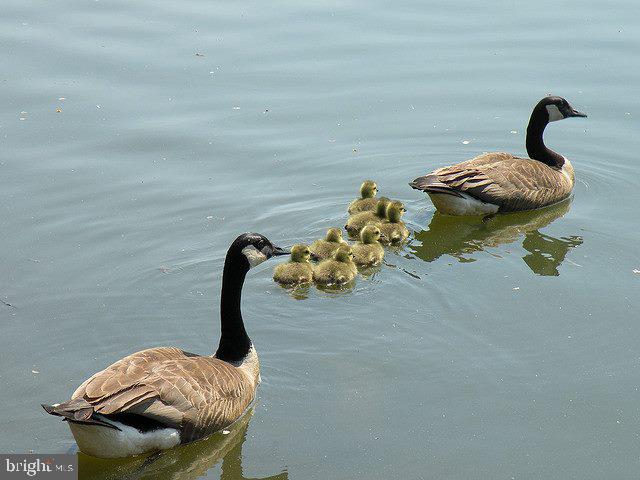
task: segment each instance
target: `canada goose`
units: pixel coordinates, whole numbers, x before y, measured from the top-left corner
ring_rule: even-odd
[[[236,238],[227,252],[223,272],[221,298],[221,335],[218,348],[214,356],[200,356],[172,347],[161,347],[144,350],[125,357],[92,376],[79,386],[67,402],[43,406],[46,412],[67,420],[80,450],[89,455],[108,458],[129,456],[151,451],[162,450],[205,437],[234,423],[252,403],[257,386],[260,381],[258,356],[245,330],[241,312],[241,293],[246,274],[253,267],[273,256],[290,253],[273,244],[261,234],[247,233]]]
[[[360,241],[351,246],[352,248],[354,256],[354,261],[357,265],[366,266],[374,266],[380,264],[384,256],[384,249],[379,242],[381,234],[380,229],[376,226],[371,224],[364,227],[360,234]]]
[[[363,227],[371,223],[378,224],[386,219],[386,208],[390,201],[387,197],[380,197],[376,204],[376,208],[375,211],[368,211],[357,213],[349,218],[345,226],[345,228],[351,236],[358,237]]]
[[[534,108],[527,128],[526,143],[527,152],[530,158],[520,158],[508,153],[498,152],[486,153],[459,164],[438,169],[409,183],[412,188],[424,191],[429,195],[437,210],[443,213],[453,215],[481,215],[502,212],[529,210],[539,208],[556,203],[570,196],[574,183],[574,170],[568,159],[546,147],[543,142],[543,133],[547,123],[571,117],[586,117],[587,115],[576,110],[562,97],[550,96],[542,99]]]
[[[352,215],[360,212],[374,210],[376,206],[377,200],[375,197],[377,192],[377,184],[373,181],[369,180],[365,180],[360,187],[361,198],[353,200],[348,207],[348,213]]]
[[[303,244],[296,244],[291,249],[291,261],[279,264],[275,268],[273,278],[276,282],[286,285],[292,285],[308,283],[312,282],[313,274],[313,266],[310,261],[311,252],[308,246]]]
[[[342,232],[339,228],[329,228],[324,239],[316,240],[311,244],[310,249],[313,259],[319,261],[332,258],[333,255],[339,246],[348,243],[343,239]]]
[[[357,269],[353,259],[354,255],[350,246],[346,245],[342,245],[336,251],[332,259],[325,260],[319,263],[314,270],[313,275],[313,280],[322,285],[343,285],[352,281],[355,277],[357,273]]]
[[[386,210],[387,221],[379,224],[379,228],[382,235],[381,243],[385,243],[395,244],[402,243],[409,235],[409,231],[401,219],[406,210],[402,202],[394,201],[389,203]]]

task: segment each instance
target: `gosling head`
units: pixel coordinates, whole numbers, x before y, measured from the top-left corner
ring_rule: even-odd
[[[227,260],[239,257],[247,262],[247,268],[252,268],[274,256],[290,254],[288,250],[276,246],[269,240],[261,234],[253,233],[246,233],[237,237],[229,248],[227,255]]]
[[[386,209],[391,200],[386,197],[380,197],[380,198],[376,204],[376,216],[377,216],[382,219],[387,217],[386,216]]]
[[[311,253],[307,245],[301,244],[295,244],[291,249],[291,262],[304,263],[309,262],[311,257]]]
[[[341,229],[337,228],[330,228],[327,232],[325,239],[327,242],[338,243],[344,243],[344,242]]]
[[[587,115],[574,109],[568,102],[566,99],[556,96],[549,96],[544,98],[538,103],[534,109],[534,114],[538,111],[542,111],[546,114],[548,122],[551,122],[572,117],[587,117]]]
[[[389,203],[387,207],[386,214],[387,218],[390,222],[395,223],[399,222],[406,211],[405,207],[402,202],[398,201],[394,201]]]
[[[334,254],[334,260],[339,262],[348,263],[352,261],[354,256],[351,247],[347,245],[343,245],[338,248]]]
[[[375,225],[369,224],[363,228],[360,234],[360,239],[363,244],[373,244],[378,242],[381,237],[381,233],[379,228]]]
[[[372,198],[376,196],[377,192],[377,185],[374,181],[370,180],[365,180],[362,184],[360,188],[361,198],[365,199],[368,198]]]

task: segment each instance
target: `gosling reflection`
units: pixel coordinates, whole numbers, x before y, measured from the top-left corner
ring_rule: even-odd
[[[461,262],[470,262],[475,261],[471,254],[493,247],[516,242],[524,235],[522,247],[530,253],[523,257],[525,264],[536,274],[546,276],[559,276],[558,268],[566,258],[569,250],[582,244],[583,239],[578,236],[556,238],[538,231],[566,213],[570,207],[570,200],[541,210],[501,215],[484,220],[477,217],[460,217],[448,216],[435,212],[427,230],[415,233],[415,237],[423,245],[411,245],[410,248],[416,256],[428,262],[433,261],[444,255],[449,255]]]
[[[249,480],[243,475],[242,462],[242,448],[253,409],[251,409],[235,424],[227,430],[227,434],[219,432],[204,440],[158,453],[125,459],[99,459],[79,453],[79,479],[104,480],[154,480],[158,479],[191,480],[207,476],[207,472],[222,460],[220,480]],[[288,480],[288,472],[284,471],[278,474],[262,478],[261,480]]]

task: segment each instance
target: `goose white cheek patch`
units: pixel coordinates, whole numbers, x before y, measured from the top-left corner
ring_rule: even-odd
[[[245,247],[242,251],[249,263],[251,268],[252,268],[267,260],[267,256],[256,248],[255,246],[251,245]]]
[[[548,114],[549,118],[549,122],[551,122],[563,119],[564,117],[556,105],[547,105],[546,107]]]

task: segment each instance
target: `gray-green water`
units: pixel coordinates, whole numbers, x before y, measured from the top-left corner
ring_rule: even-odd
[[[44,414],[38,404],[64,400],[84,378],[124,355],[150,346],[173,345],[195,352],[210,353],[217,344],[219,291],[225,250],[236,234],[253,229],[282,244],[314,240],[329,226],[344,224],[346,207],[364,177],[375,177],[383,193],[406,202],[413,240],[371,278],[360,279],[352,292],[335,295],[310,289],[306,299],[294,299],[270,280],[273,261],[251,271],[244,292],[244,320],[261,357],[263,381],[252,419],[226,444],[218,439],[167,455],[157,467],[177,478],[268,477],[298,479],[636,478],[640,467],[640,361],[638,213],[640,82],[640,13],[637,2],[331,2],[250,2],[69,0],[65,2],[3,0],[0,18],[0,229],[0,298],[15,307],[0,304],[0,451],[67,452],[75,447],[67,426]],[[577,177],[574,202],[538,213],[499,217],[485,223],[434,216],[432,204],[406,184],[430,169],[495,149],[524,154],[524,130],[532,105],[549,92],[563,96],[590,117],[551,124],[546,143],[573,160]],[[84,459],[84,478],[120,478],[118,465]]]

